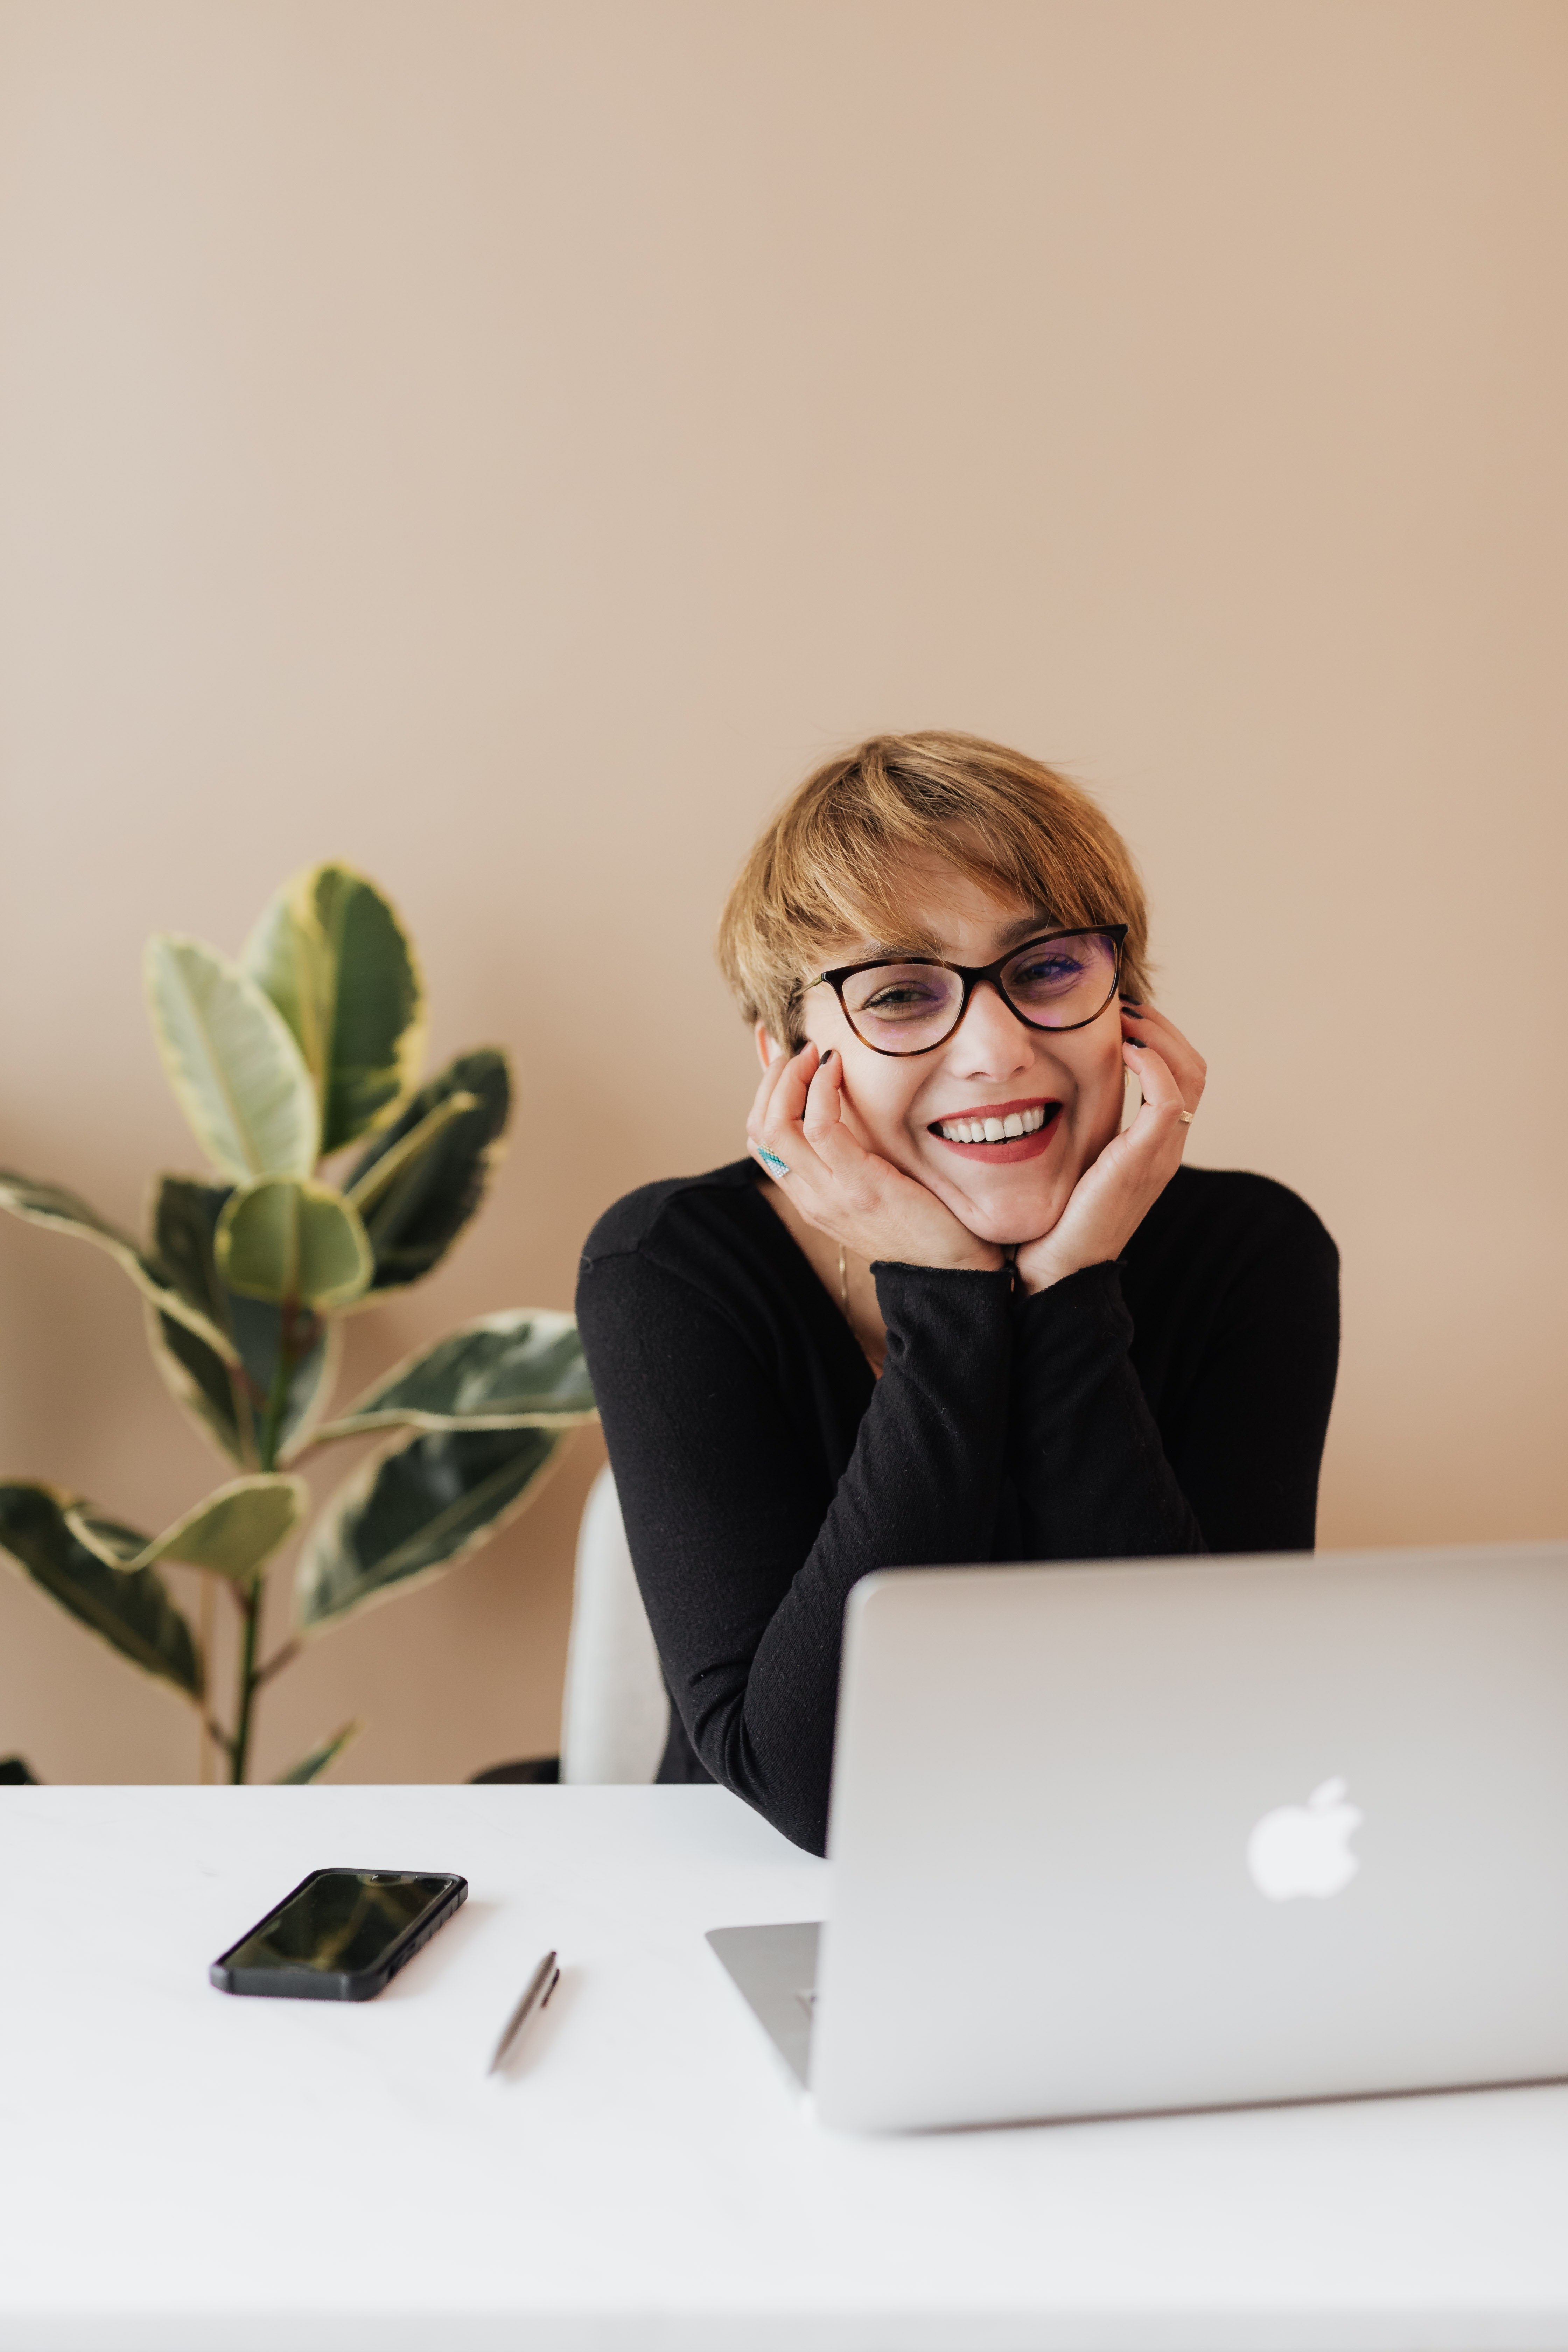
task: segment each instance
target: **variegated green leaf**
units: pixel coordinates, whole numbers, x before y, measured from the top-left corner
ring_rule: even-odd
[[[410,1128],[404,1118],[396,1122],[395,1139],[389,1139],[386,1149],[374,1152],[364,1172],[346,1193],[363,1218],[389,1195],[395,1185],[431,1150],[444,1131],[458,1118],[481,1108],[479,1097],[464,1090],[447,1096]]]
[[[156,1181],[150,1218],[154,1251],[184,1300],[222,1335],[227,1356],[221,1356],[202,1336],[148,1307],[147,1328],[149,1348],[171,1393],[224,1453],[242,1466],[252,1458],[250,1391],[234,1337],[229,1297],[217,1276],[212,1250],[216,1220],[233,1188],[166,1173]]]
[[[308,1441],[335,1387],[344,1341],[341,1324],[329,1315],[310,1318],[295,1316],[289,1342],[297,1356],[290,1370],[287,1402],[276,1434],[279,1460]],[[282,1336],[283,1312],[278,1306],[236,1296],[230,1305],[237,1339],[258,1398],[269,1397]]]
[[[481,1544],[532,1498],[563,1440],[560,1432],[525,1428],[422,1435],[374,1455],[334,1496],[308,1538],[296,1578],[295,1608],[300,1628],[310,1631],[439,1571]]]
[[[87,1202],[65,1188],[12,1171],[0,1171],[0,1205],[25,1221],[82,1238],[105,1250],[130,1276],[152,1305],[197,1334],[220,1358],[234,1356],[234,1345],[213,1318],[184,1294],[183,1286],[155,1254],[143,1252],[131,1236],[98,1214]]]
[[[355,1401],[347,1412],[317,1429],[315,1444],[397,1424],[426,1429],[564,1428],[594,1417],[595,1407],[574,1316],[547,1309],[511,1309],[480,1318],[406,1359]]]
[[[298,1478],[258,1473],[216,1490],[155,1538],[143,1538],[109,1520],[86,1503],[74,1505],[64,1516],[71,1534],[107,1565],[133,1573],[166,1559],[220,1574],[239,1584],[250,1584],[297,1525],[309,1500],[309,1491]]]
[[[273,1387],[283,1323],[280,1307],[230,1293],[218,1276],[215,1262],[216,1227],[234,1188],[166,1175],[160,1180],[152,1217],[157,1253],[185,1297],[207,1301],[238,1361],[231,1369],[192,1333],[150,1315],[149,1342],[160,1370],[175,1397],[223,1451],[242,1466],[254,1460],[254,1435]],[[301,1440],[330,1399],[342,1344],[342,1333],[331,1322],[296,1315],[290,1324],[290,1345],[298,1352],[279,1436],[280,1450]]]
[[[296,876],[278,890],[263,910],[242,950],[240,967],[271,1001],[291,1031],[320,1096],[329,1051],[334,990],[331,950],[313,908],[314,868]]]
[[[484,1048],[459,1056],[412,1097],[395,1123],[355,1164],[344,1189],[361,1211],[375,1257],[375,1271],[366,1304],[379,1293],[419,1280],[437,1264],[481,1201],[510,1111],[510,1084],[507,1057],[497,1049]],[[459,1115],[450,1116],[450,1106],[467,1097]]]
[[[230,1291],[278,1304],[296,1300],[320,1309],[340,1307],[364,1291],[374,1268],[370,1246],[360,1220],[340,1193],[326,1185],[268,1178],[237,1191],[219,1214],[214,1250],[219,1275]]]
[[[245,966],[289,1023],[321,1091],[322,1150],[329,1153],[373,1129],[388,1117],[416,1077],[424,1040],[423,991],[412,946],[393,908],[375,886],[346,866],[329,862],[292,878],[266,908],[245,950]]]
[[[159,934],[149,941],[145,967],[146,992],[155,1034],[168,1077],[196,1138],[220,1171],[237,1182],[262,1176],[305,1177],[312,1168],[321,1147],[316,1095],[297,1044],[285,1021],[262,991],[208,947],[191,940]]]
[[[309,1785],[320,1778],[363,1728],[363,1724],[356,1720],[344,1725],[337,1733],[310,1750],[286,1771],[277,1776],[275,1785]]]
[[[228,1315],[229,1299],[216,1268],[213,1244],[217,1220],[233,1187],[168,1172],[155,1180],[149,1217],[153,1251],[183,1298],[226,1336],[232,1337]]]
[[[146,1339],[156,1368],[173,1397],[223,1454],[242,1467],[254,1457],[251,1434],[254,1423],[242,1383],[237,1383],[229,1366],[193,1331],[148,1306],[146,1312]]]
[[[64,1608],[151,1675],[168,1681],[194,1700],[204,1695],[202,1657],[188,1622],[173,1603],[155,1568],[131,1572],[108,1566],[72,1532],[66,1517],[82,1499],[41,1484],[12,1481],[0,1485],[0,1550]]]

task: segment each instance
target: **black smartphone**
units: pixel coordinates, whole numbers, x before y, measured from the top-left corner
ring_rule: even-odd
[[[209,1981],[222,1991],[243,1995],[362,2000],[376,1996],[393,1976],[462,1905],[468,1892],[467,1879],[455,1875],[374,1870],[322,1869],[312,1872],[268,1914],[209,1967]]]

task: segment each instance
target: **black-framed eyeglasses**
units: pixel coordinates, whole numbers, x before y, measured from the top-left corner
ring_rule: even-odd
[[[1057,1032],[1079,1029],[1098,1018],[1117,994],[1128,925],[1047,930],[982,968],[964,967],[931,958],[877,959],[824,971],[808,986],[831,985],[855,1034],[875,1051],[890,1055],[920,1055],[934,1049],[951,1036],[963,1019],[976,988],[987,982],[1019,1020],[1035,1028]]]

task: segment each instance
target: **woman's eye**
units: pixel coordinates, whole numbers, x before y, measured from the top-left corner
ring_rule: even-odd
[[[928,1008],[940,1001],[937,992],[906,983],[883,987],[868,999],[862,1010],[885,1015],[898,1015]]]
[[[1016,984],[1021,987],[1052,986],[1069,984],[1080,976],[1083,967],[1075,958],[1058,956],[1033,958],[1017,969],[1014,976]]]

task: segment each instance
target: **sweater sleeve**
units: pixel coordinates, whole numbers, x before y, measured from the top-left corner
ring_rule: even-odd
[[[836,1490],[826,1499],[799,1475],[800,1434],[759,1341],[715,1301],[643,1250],[585,1260],[578,1288],[578,1314],[638,1579],[674,1702],[703,1766],[796,1843],[819,1853],[825,1845],[843,1616],[850,1587],[873,1569],[986,1559],[991,1550],[1005,1462],[1011,1309],[1007,1276],[889,1265],[875,1270],[888,1335],[888,1360]]]
[[[1117,1265],[1089,1266],[1017,1307],[1015,1353],[1015,1444],[1009,1465],[1029,1555],[1043,1559],[1312,1549],[1319,1470],[1335,1381],[1339,1340],[1338,1255],[1330,1234],[1304,1202],[1266,1179],[1207,1176],[1224,1210],[1163,1251],[1179,1264],[1176,1314],[1167,1317],[1175,1347],[1157,1420],[1133,1360],[1135,1332]]]
[[[1130,1354],[1133,1330],[1115,1264],[1087,1266],[1037,1295],[1020,1299],[1016,1309],[1016,1391],[1010,1465],[1029,1558],[1058,1560],[1200,1553],[1206,1548],[1199,1522],[1171,1463]]]
[[[1166,1433],[1172,1465],[1215,1552],[1309,1550],[1314,1547],[1320,1467],[1336,1381],[1340,1335],[1339,1255],[1329,1234],[1307,1204],[1280,1187],[1268,1186],[1265,1210],[1226,1278],[1215,1284],[1206,1323],[1194,1336],[1194,1360],[1182,1407]]]

